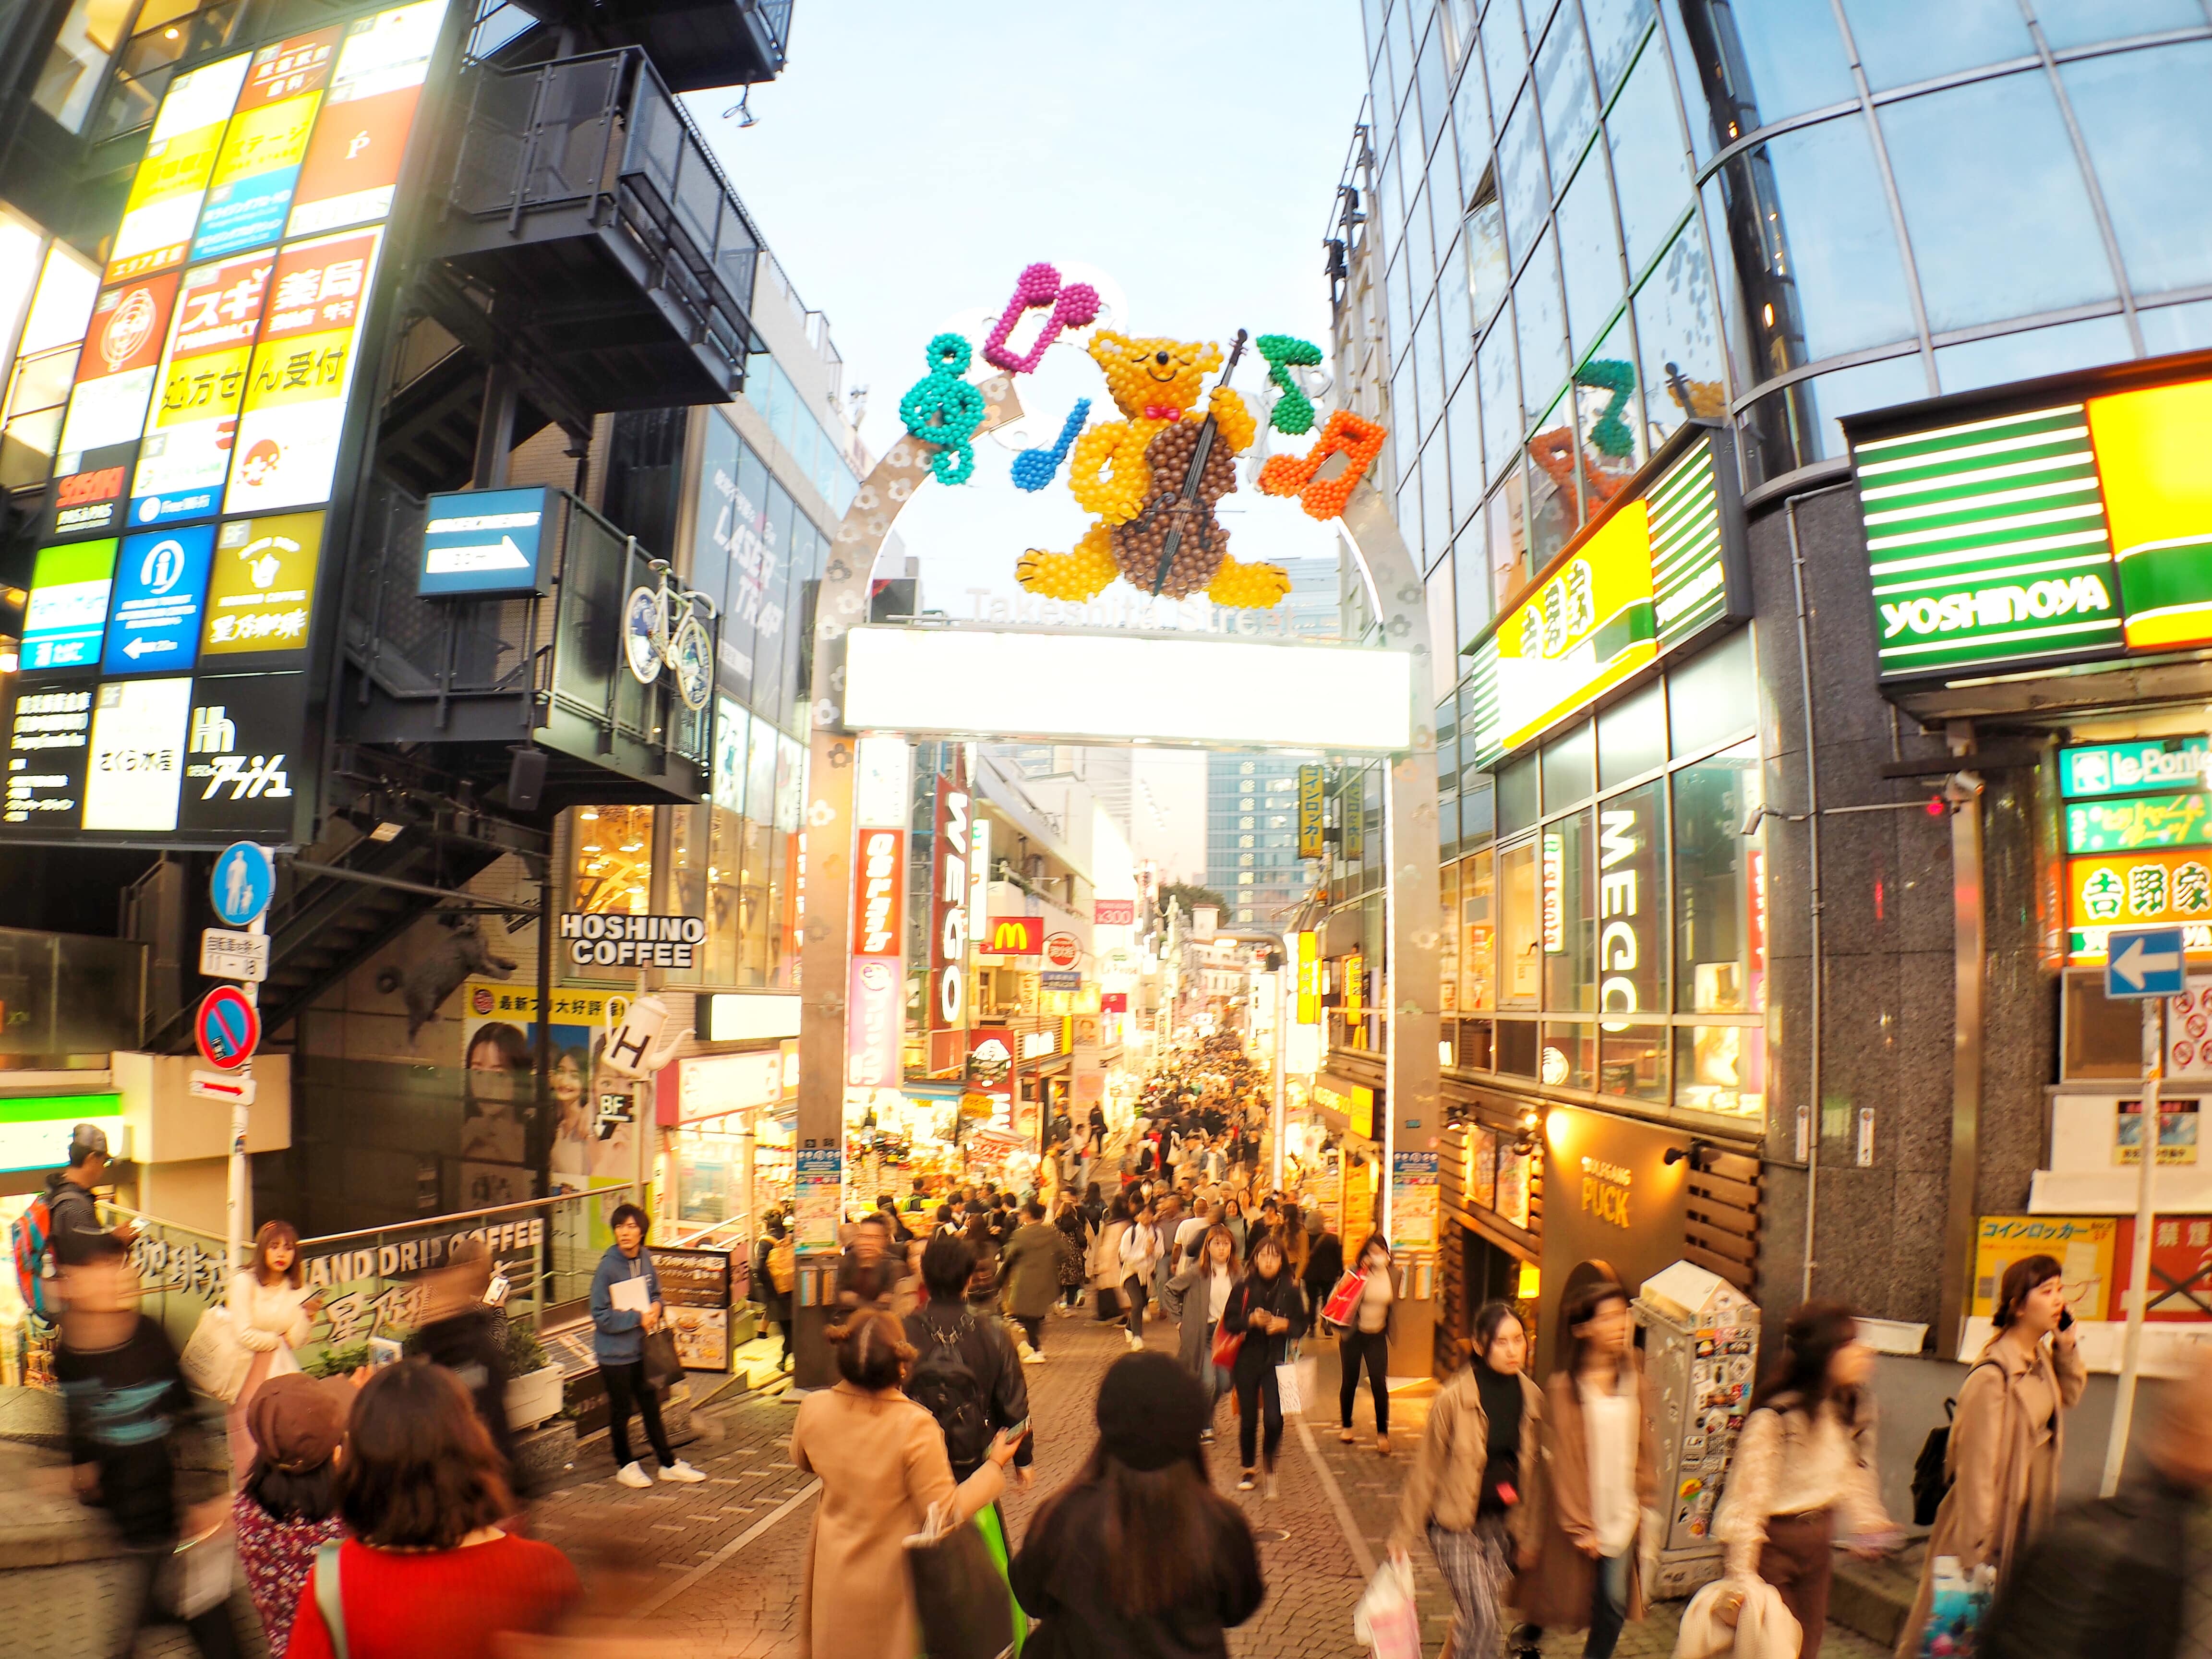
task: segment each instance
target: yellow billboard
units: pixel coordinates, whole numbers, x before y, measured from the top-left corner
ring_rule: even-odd
[[[1653,662],[1657,654],[1649,509],[1642,498],[1627,502],[1604,521],[1572,557],[1504,619],[1496,630],[1498,696],[1504,725],[1502,747],[1509,751]]]

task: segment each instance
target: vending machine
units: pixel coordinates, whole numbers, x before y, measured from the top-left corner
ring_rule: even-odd
[[[1715,1273],[1680,1261],[1644,1283],[1632,1309],[1644,1335],[1644,1365],[1656,1395],[1660,1510],[1656,1534],[1656,1559],[1647,1555],[1646,1593],[1654,1599],[1681,1597],[1722,1575],[1723,1550],[1709,1534],[1758,1372],[1759,1310],[1746,1296]]]

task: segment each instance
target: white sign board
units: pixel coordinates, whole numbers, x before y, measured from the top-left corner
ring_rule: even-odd
[[[209,977],[245,983],[259,983],[268,979],[270,943],[267,935],[214,928],[204,929],[199,962],[199,973]]]
[[[228,1073],[196,1069],[189,1073],[187,1091],[193,1097],[228,1101],[237,1104],[250,1105],[255,1101],[256,1087],[250,1073]]]

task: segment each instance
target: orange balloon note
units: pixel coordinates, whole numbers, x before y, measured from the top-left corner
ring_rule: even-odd
[[[1269,459],[1262,467],[1256,483],[1263,494],[1299,497],[1304,511],[1323,522],[1341,515],[1358,482],[1379,455],[1389,434],[1383,426],[1345,410],[1330,414],[1312,448],[1303,457],[1279,455]],[[1316,476],[1329,459],[1341,453],[1349,463],[1340,475],[1324,481]]]

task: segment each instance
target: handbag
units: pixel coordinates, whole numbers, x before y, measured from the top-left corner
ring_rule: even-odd
[[[1356,1271],[1347,1271],[1342,1276],[1324,1304],[1321,1316],[1326,1322],[1348,1328],[1355,1317],[1357,1310],[1364,1291],[1365,1274]]]
[[[1244,1340],[1244,1334],[1228,1330],[1224,1326],[1218,1326],[1211,1353],[1211,1364],[1224,1369],[1233,1369]]]
[[[195,1537],[180,1540],[173,1547],[168,1565],[167,1598],[171,1607],[180,1619],[191,1620],[228,1600],[238,1576],[234,1528],[227,1513],[222,1520]]]
[[[976,1524],[956,1521],[950,1502],[933,1505],[921,1532],[904,1538],[902,1547],[915,1603],[921,1651],[926,1659],[996,1659],[1011,1650],[1013,1640],[1012,1605],[1006,1582],[992,1557],[990,1547]]]
[[[683,1380],[684,1374],[676,1346],[672,1331],[665,1327],[646,1334],[643,1343],[643,1363],[647,1385],[658,1389],[666,1389]]]
[[[252,1354],[238,1340],[228,1305],[219,1303],[209,1307],[202,1315],[179,1358],[180,1369],[189,1385],[200,1393],[227,1403],[234,1403],[252,1363]]]
[[[1314,1397],[1314,1362],[1294,1355],[1275,1367],[1278,1395],[1280,1408],[1285,1417],[1303,1413],[1309,1400]]]
[[[1395,1554],[1378,1565],[1352,1614],[1354,1638],[1368,1645],[1376,1659],[1419,1659],[1423,1650],[1414,1583],[1410,1562]]]

